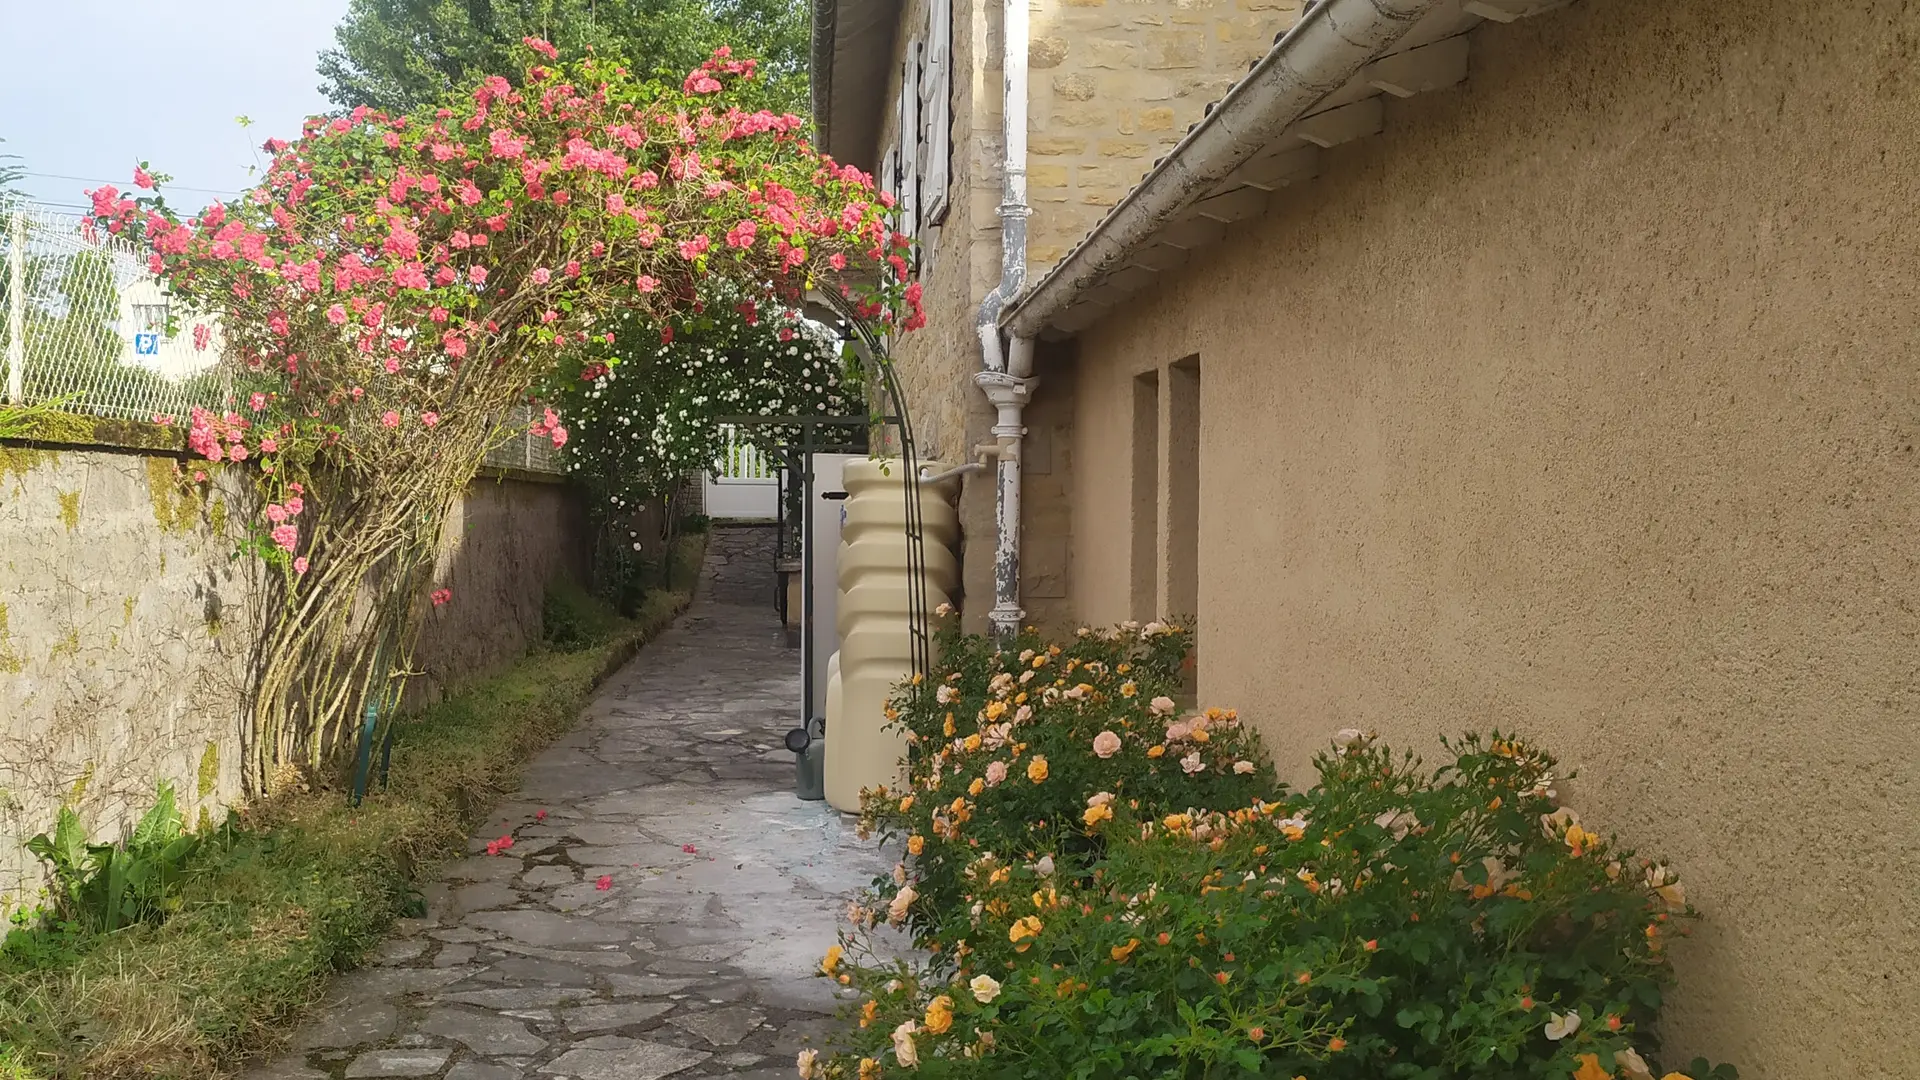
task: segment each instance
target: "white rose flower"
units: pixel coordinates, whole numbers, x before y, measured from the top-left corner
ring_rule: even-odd
[[[1576,1012],[1571,1011],[1563,1014],[1551,1015],[1544,1029],[1546,1035],[1550,1040],[1559,1041],[1577,1032],[1581,1025],[1581,1016]]]

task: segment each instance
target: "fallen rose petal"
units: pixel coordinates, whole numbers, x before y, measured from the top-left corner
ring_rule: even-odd
[[[605,891],[611,889],[612,879],[610,875],[602,875],[596,882],[596,890]]]
[[[682,850],[684,853],[695,854],[697,853],[696,847],[692,844],[684,844]]]

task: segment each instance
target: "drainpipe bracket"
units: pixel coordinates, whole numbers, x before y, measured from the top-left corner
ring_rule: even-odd
[[[1017,605],[996,604],[989,612],[987,617],[997,636],[1004,638],[1017,634],[1027,614],[1025,610]]]

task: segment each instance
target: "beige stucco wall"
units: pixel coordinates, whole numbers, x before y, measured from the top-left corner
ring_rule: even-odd
[[[258,563],[232,558],[239,536],[238,488],[222,479],[215,495],[194,494],[174,477],[174,457],[84,449],[52,452],[0,446],[0,911],[31,896],[41,877],[23,841],[52,825],[62,804],[70,801],[95,836],[115,837],[151,805],[157,781],[171,781],[187,819],[216,818],[240,795],[238,727],[250,631],[259,617]],[[559,484],[481,478],[456,503],[441,544],[435,581],[454,590],[454,601],[429,613],[421,636],[410,693],[418,700],[522,653],[540,634],[544,588],[556,575],[585,573],[585,527],[572,494]]]
[[[1477,30],[1469,82],[1446,93],[1389,104],[1386,134],[1328,152],[1320,179],[1166,285],[1133,300],[1081,338],[1074,436],[1072,600],[1091,622],[1127,617],[1131,386],[1135,374],[1197,353],[1201,362],[1200,679],[1203,698],[1256,718],[1290,779],[1336,727],[1376,727],[1392,741],[1432,749],[1437,733],[1498,725],[1536,737],[1582,774],[1564,793],[1600,829],[1678,862],[1707,921],[1674,951],[1682,982],[1670,1013],[1670,1063],[1699,1054],[1734,1062],[1752,1080],[1911,1076],[1920,1070],[1920,754],[1920,294],[1920,66],[1920,10],[1887,2],[1595,0],[1532,21]]]

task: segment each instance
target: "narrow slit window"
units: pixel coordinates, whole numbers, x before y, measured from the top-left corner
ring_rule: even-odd
[[[1143,621],[1155,618],[1157,606],[1159,522],[1159,378],[1157,370],[1136,376],[1133,387],[1132,419],[1131,536],[1131,615]]]
[[[1195,355],[1172,364],[1167,371],[1166,496],[1167,547],[1166,556],[1166,616],[1183,621],[1197,618],[1199,612],[1199,550],[1201,465],[1200,460],[1201,407],[1199,358]]]

